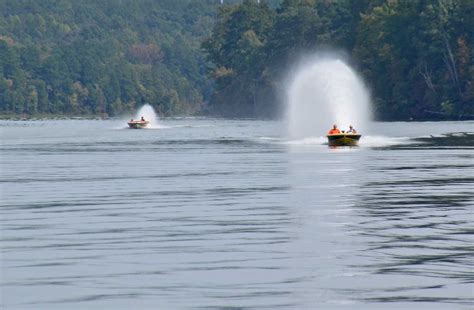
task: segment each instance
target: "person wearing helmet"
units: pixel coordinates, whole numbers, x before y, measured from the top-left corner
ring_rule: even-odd
[[[349,125],[349,130],[346,132],[352,134],[356,134],[357,132],[353,127],[352,125]]]

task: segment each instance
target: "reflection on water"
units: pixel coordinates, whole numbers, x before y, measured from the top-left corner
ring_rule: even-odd
[[[167,130],[146,131],[115,130],[118,125],[100,121],[2,122],[1,174],[2,203],[1,210],[1,304],[6,309],[133,308],[196,309],[296,309],[307,308],[330,309],[385,309],[395,305],[404,310],[423,306],[466,310],[472,302],[473,262],[472,216],[474,172],[473,135],[465,134],[426,136],[403,144],[331,149],[319,143],[311,144],[280,143],[277,122],[194,120],[166,121]],[[459,131],[459,124],[448,125],[446,132]]]
[[[385,284],[376,291],[364,292],[359,290],[360,298],[368,301],[391,302],[425,302],[446,303],[449,309],[455,305],[472,305],[473,297],[472,284],[474,279],[472,255],[474,248],[472,232],[472,208],[473,204],[472,189],[474,188],[473,165],[474,134],[462,134],[416,139],[423,143],[392,147],[386,151],[391,151],[389,160],[372,157],[373,161],[381,161],[375,165],[369,158],[368,173],[360,192],[360,201],[356,204],[358,216],[365,219],[354,227],[358,234],[366,240],[367,260],[356,267],[369,270],[377,277],[388,283],[394,283],[403,277],[403,282],[397,286]]]

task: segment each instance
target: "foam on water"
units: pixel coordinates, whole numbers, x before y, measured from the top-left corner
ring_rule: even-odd
[[[363,136],[360,141],[359,144],[360,147],[380,147],[396,145],[409,144],[413,142],[410,138],[406,137],[397,137],[375,136]],[[324,135],[319,137],[307,137],[299,139],[294,139],[283,142],[286,144],[293,145],[327,145],[327,139]]]
[[[359,143],[359,147],[382,147],[407,144],[414,143],[414,141],[408,137],[398,137],[378,136],[374,136],[368,135],[362,137]],[[307,146],[328,145],[326,136],[310,136],[308,137],[292,139],[283,139],[268,137],[260,137],[260,141],[268,143],[289,145],[294,146]]]
[[[322,137],[307,137],[299,139],[294,139],[286,141],[285,140],[285,144],[294,145],[322,145],[327,144],[327,139],[328,138],[320,136]]]
[[[166,126],[160,125],[158,121],[158,117],[154,110],[152,106],[148,104],[146,104],[140,108],[136,114],[134,119],[139,120],[142,116],[146,120],[150,122],[149,126],[147,128],[157,129],[158,128],[166,128]]]
[[[358,144],[363,147],[380,147],[398,145],[409,144],[414,142],[413,140],[408,137],[397,137],[377,136],[363,136]]]
[[[324,135],[335,123],[342,129],[347,129],[351,123],[361,134],[366,132],[370,118],[370,96],[363,82],[354,71],[342,59],[325,56],[317,56],[302,63],[291,80],[287,92],[287,111],[288,131],[290,138],[297,139],[319,135]]]

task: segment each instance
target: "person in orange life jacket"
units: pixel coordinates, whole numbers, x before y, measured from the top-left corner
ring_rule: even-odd
[[[330,130],[329,130],[328,134],[331,135],[335,134],[339,134],[341,133],[339,129],[338,129],[336,124],[334,124],[332,129]]]

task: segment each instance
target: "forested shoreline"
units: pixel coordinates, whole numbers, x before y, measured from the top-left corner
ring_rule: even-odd
[[[0,113],[19,115],[76,115],[118,116],[131,113],[145,103],[151,104],[161,116],[198,114],[231,117],[275,118],[280,116],[283,104],[284,77],[301,56],[324,50],[343,51],[371,89],[377,120],[410,120],[474,119],[474,0],[416,0],[412,1],[382,0],[325,0],[223,1],[175,0],[111,0],[107,1],[31,0],[8,1],[0,0]]]
[[[0,114],[9,112],[26,115],[47,114],[115,116],[132,112],[145,103],[152,104],[161,115],[191,114],[201,110],[204,95],[210,92],[211,82],[206,78],[205,61],[200,49],[201,42],[209,36],[215,17],[216,1],[180,0],[101,1],[41,0],[22,0],[14,1],[0,0]]]
[[[280,101],[282,92],[286,86],[283,78],[299,57],[314,51],[329,49],[346,52],[350,60],[364,78],[371,90],[377,119],[385,120],[430,119],[474,119],[474,1],[450,0],[416,0],[412,1],[378,0],[340,1],[284,0],[276,10],[264,4],[259,5],[254,1],[245,1],[241,5],[221,8],[212,36],[203,44],[210,62],[214,64],[213,75],[215,82],[211,105],[219,107],[221,112],[239,116],[249,114],[266,116],[278,111],[274,103]]]

